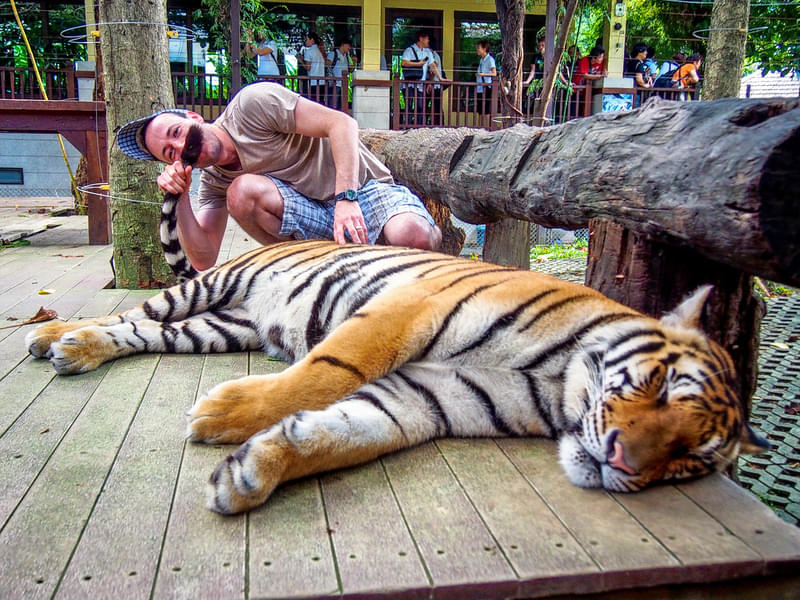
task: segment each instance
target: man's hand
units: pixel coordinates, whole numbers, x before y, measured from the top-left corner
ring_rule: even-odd
[[[158,178],[157,183],[160,189],[166,193],[172,193],[180,196],[189,191],[191,184],[191,177],[192,167],[184,164],[180,161],[177,161],[167,166]]]
[[[361,244],[369,243],[368,234],[362,212],[357,202],[345,200],[340,200],[335,205],[333,229],[335,241],[340,244],[346,243],[345,232],[347,232],[353,242]]]

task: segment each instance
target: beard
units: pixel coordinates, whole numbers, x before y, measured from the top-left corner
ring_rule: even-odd
[[[181,155],[181,159],[184,164],[193,166],[197,163],[203,148],[204,134],[200,124],[195,123],[190,126],[187,134],[183,150]]]

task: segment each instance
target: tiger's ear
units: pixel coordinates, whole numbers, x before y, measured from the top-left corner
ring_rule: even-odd
[[[771,444],[755,430],[751,428],[749,424],[745,424],[742,430],[740,441],[740,454],[757,454],[768,450],[771,448]]]
[[[702,311],[710,294],[713,289],[713,285],[704,285],[699,288],[680,304],[671,312],[664,315],[661,319],[661,323],[665,325],[674,327],[699,328]]]

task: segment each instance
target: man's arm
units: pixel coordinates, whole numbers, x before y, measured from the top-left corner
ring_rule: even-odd
[[[320,138],[328,138],[336,171],[335,194],[350,189],[359,190],[359,139],[357,122],[343,112],[330,109],[310,100],[299,97],[295,109],[295,124],[297,134]],[[366,227],[361,210],[357,202],[339,201],[336,205],[334,217],[334,239],[339,243],[345,243],[345,230],[349,235],[355,243],[368,243]]]
[[[183,249],[193,266],[199,270],[204,270],[213,266],[216,262],[227,222],[227,209],[223,208],[200,210],[196,216],[190,204],[189,191],[191,184],[191,167],[185,167],[179,160],[165,168],[157,182],[162,191],[180,195],[177,210],[177,223],[179,240]]]

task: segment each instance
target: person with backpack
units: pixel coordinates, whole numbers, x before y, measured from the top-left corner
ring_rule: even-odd
[[[277,43],[272,39],[266,40],[263,33],[259,32],[254,35],[255,41],[248,40],[245,47],[245,51],[249,57],[257,57],[257,75],[262,79],[278,82],[276,76],[280,75],[280,71],[277,59],[278,51]]]
[[[648,72],[645,62],[647,56],[648,46],[643,43],[639,43],[634,46],[631,58],[629,62],[628,73],[634,77],[636,88],[651,88],[653,83],[652,78]]]
[[[347,75],[355,69],[355,58],[351,56],[352,42],[348,37],[339,42],[338,47],[327,53],[327,60],[330,70],[331,77],[341,78]],[[337,80],[334,85],[328,85],[328,100],[327,105],[338,110],[342,109],[342,80]]]
[[[430,34],[425,30],[416,31],[414,44],[405,49],[401,58],[402,76],[404,83],[403,87],[406,98],[406,106],[409,112],[408,124],[423,123],[425,110],[427,103],[425,96],[424,85],[420,82],[424,80],[427,74],[426,65],[434,59],[430,48]]]
[[[702,64],[703,56],[697,53],[690,56],[684,64],[676,70],[672,77],[673,87],[677,87],[683,89],[694,88],[700,80],[698,70]]]
[[[679,67],[685,63],[686,59],[686,54],[682,52],[677,52],[673,54],[671,59],[663,61],[660,66],[658,72],[658,77],[654,85],[655,88],[667,88],[671,87],[671,79],[673,74]]]

